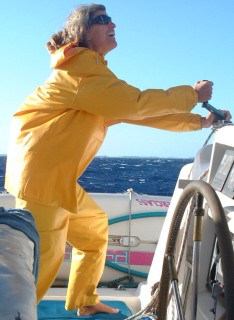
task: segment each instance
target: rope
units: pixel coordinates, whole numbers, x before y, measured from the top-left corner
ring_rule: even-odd
[[[234,284],[233,267],[234,269],[234,260],[232,244],[230,235],[226,219],[226,217],[219,199],[211,186],[203,181],[195,181],[186,186],[175,210],[175,216],[172,222],[172,226],[170,230],[166,251],[166,255],[172,253],[174,249],[177,230],[178,230],[178,225],[185,207],[188,203],[189,199],[194,196],[194,194],[198,193],[204,196],[210,209],[215,227],[216,235],[220,245],[220,251],[223,271],[223,275],[225,291],[225,296],[227,319],[234,319],[234,309],[233,304],[234,294],[233,290]],[[160,294],[159,305],[157,310],[158,320],[166,319],[167,299],[167,295],[169,283],[168,268],[164,258],[164,263],[162,275],[160,282]]]
[[[163,263],[162,273],[160,281],[160,291],[158,303],[156,306],[158,317],[159,320],[163,320],[166,319],[167,307],[169,287],[169,272],[168,263],[166,257],[167,253],[173,255],[174,253],[174,249],[178,234],[182,218],[188,204],[194,192],[191,192],[184,197],[184,201],[181,203],[179,202],[176,207],[174,216],[173,216],[169,232],[169,235],[166,247],[164,260]]]

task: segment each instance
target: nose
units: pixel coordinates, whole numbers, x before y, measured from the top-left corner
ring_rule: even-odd
[[[114,22],[110,21],[109,24],[109,26],[110,24],[112,28],[116,28],[116,24]]]

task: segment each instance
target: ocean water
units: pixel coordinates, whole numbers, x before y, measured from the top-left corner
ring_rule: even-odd
[[[96,157],[83,174],[79,180],[80,185],[88,192],[115,193],[124,192],[131,188],[138,193],[153,195],[160,195],[171,196],[175,186],[179,172],[184,165],[193,161],[192,157],[188,159],[168,158],[156,158],[134,157]],[[0,192],[5,192],[4,185],[6,159],[6,155],[0,155]]]

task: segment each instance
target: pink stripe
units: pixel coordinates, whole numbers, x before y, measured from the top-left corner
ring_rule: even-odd
[[[152,262],[154,254],[153,252],[137,251],[132,252],[117,250],[108,250],[106,260],[114,263],[127,264],[129,259],[131,261],[129,262],[131,265],[135,265],[150,266]]]
[[[107,253],[106,260],[114,263],[121,264],[126,264],[130,263],[131,265],[150,266],[152,262],[154,254],[153,252],[137,251],[131,251],[130,253],[126,250],[127,251],[119,250],[108,250]],[[72,255],[72,247],[70,246],[66,246],[65,257],[63,258],[67,261],[71,261]]]

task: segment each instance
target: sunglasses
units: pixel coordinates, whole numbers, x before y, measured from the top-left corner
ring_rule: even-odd
[[[91,19],[89,23],[89,27],[94,24],[106,25],[111,21],[112,21],[111,17],[110,17],[106,15],[101,15],[97,16]]]

